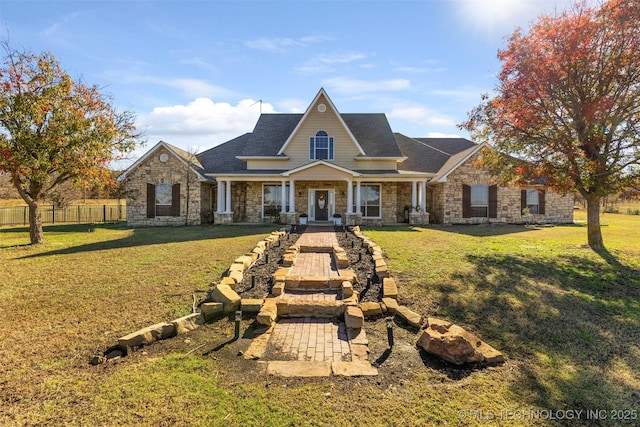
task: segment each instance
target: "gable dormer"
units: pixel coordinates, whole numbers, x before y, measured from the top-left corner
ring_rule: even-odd
[[[306,146],[308,155],[307,160],[327,160],[346,159],[348,155],[362,156],[366,155],[363,149],[349,129],[335,106],[322,87],[307,109],[296,127],[280,149],[277,155],[285,155],[290,157],[290,152],[297,158],[302,144]]]

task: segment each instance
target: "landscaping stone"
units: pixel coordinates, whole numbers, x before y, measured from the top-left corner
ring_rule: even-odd
[[[349,281],[343,281],[342,284],[342,293],[343,299],[348,298],[352,296],[354,292],[353,288],[353,284]]]
[[[361,309],[355,306],[346,306],[344,316],[346,328],[352,328],[356,329],[364,327],[364,315]]]
[[[396,299],[395,298],[383,297],[382,302],[385,306],[387,310],[388,311],[395,314],[397,311],[399,307],[399,305]]]
[[[241,303],[240,305],[241,309],[243,312],[252,313],[258,313],[261,309],[263,305],[264,301],[263,299],[241,299]]]
[[[243,271],[241,270],[233,270],[229,271],[228,277],[232,279],[236,284],[239,283],[241,283],[243,279]]]
[[[139,347],[150,344],[154,341],[154,339],[150,329],[148,328],[143,328],[143,329],[133,332],[129,334],[118,339],[118,345],[122,347],[129,348]]]
[[[204,317],[206,322],[214,319],[224,313],[224,307],[223,303],[217,302],[205,302],[200,306],[200,310]]]
[[[241,298],[230,286],[226,285],[219,284],[214,287],[212,294],[212,299],[217,302],[223,303],[223,308],[225,313],[229,313],[237,310],[240,304]]]
[[[171,323],[175,326],[175,330],[178,335],[188,332],[195,329],[204,323],[204,316],[200,313],[193,313],[174,320]]]
[[[231,289],[235,291],[236,285],[236,281],[232,279],[234,278],[228,277],[223,277],[221,280],[220,284],[223,285],[227,285],[232,288]]]
[[[277,316],[277,307],[275,303],[269,303],[263,305],[259,312],[256,318],[257,322],[262,325],[270,326],[276,322]]]
[[[267,363],[267,374],[285,377],[326,377],[330,376],[332,371],[331,362],[319,362],[297,361],[271,361]]]
[[[170,338],[176,335],[176,330],[175,326],[171,323],[162,322],[149,326],[148,328],[151,332],[152,336],[154,340],[161,340],[165,339]]]
[[[422,316],[419,314],[414,312],[405,306],[399,306],[396,310],[396,314],[403,319],[412,326],[419,328],[422,326]]]
[[[342,316],[344,308],[340,302],[336,301],[316,301],[294,300],[281,300],[276,303],[278,316],[283,317],[337,317]]]
[[[272,288],[272,294],[275,296],[280,296],[284,293],[285,287],[285,283],[283,282],[277,282]]]
[[[504,362],[504,356],[498,351],[461,327],[451,324],[447,327],[444,321],[439,321],[430,319],[429,327],[424,330],[417,343],[417,345],[426,351],[452,363],[460,365],[466,363],[486,362],[491,364]]]
[[[383,298],[392,298],[397,299],[398,295],[398,291],[396,283],[394,279],[392,278],[388,277],[383,279]]]
[[[235,259],[233,265],[238,264],[242,265],[244,267],[241,269],[245,270],[250,267],[253,261],[249,256],[244,255]]]
[[[375,302],[361,302],[360,305],[361,310],[362,310],[365,317],[371,317],[375,316],[382,315],[383,313],[382,309],[379,303]]]
[[[341,376],[355,377],[356,376],[374,376],[378,375],[377,369],[367,362],[359,361],[355,361],[349,362],[342,361],[338,362],[332,362],[331,368],[334,375]]]

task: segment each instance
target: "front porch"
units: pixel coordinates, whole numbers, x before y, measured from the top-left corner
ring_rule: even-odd
[[[342,181],[298,180],[287,180],[263,182],[247,181],[220,181],[212,190],[212,207],[215,224],[275,222],[285,224],[297,224],[319,221],[326,221],[338,225],[377,225],[401,223],[409,223],[413,225],[426,225],[429,221],[429,215],[426,211],[426,191],[419,182],[394,181],[390,182],[352,180]]]

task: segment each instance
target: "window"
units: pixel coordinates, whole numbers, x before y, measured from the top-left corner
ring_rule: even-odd
[[[475,185],[471,187],[471,217],[488,217],[488,187],[485,185]]]
[[[360,212],[364,218],[381,218],[381,188],[380,184],[361,184],[360,189],[361,208]],[[357,208],[355,204],[356,201],[354,196],[354,207],[353,211],[357,213]],[[357,191],[357,187],[355,187],[354,192]]]
[[[148,183],[147,186],[147,218],[153,218],[157,216],[180,216],[180,183],[175,184],[161,183],[156,185]]]
[[[527,208],[530,214],[537,215],[545,215],[545,191],[541,189],[525,189],[521,191],[521,210]]]
[[[282,210],[282,185],[278,184],[265,184],[263,187],[263,217],[277,217]],[[285,185],[285,206],[288,206],[289,190],[289,186]]]
[[[488,186],[486,185],[475,185],[471,186],[467,185],[463,185],[462,210],[462,214],[463,218],[471,218],[475,217],[480,218],[497,218],[497,185]]]
[[[334,138],[329,136],[325,131],[318,131],[315,137],[310,137],[310,160],[333,160],[334,156]]]

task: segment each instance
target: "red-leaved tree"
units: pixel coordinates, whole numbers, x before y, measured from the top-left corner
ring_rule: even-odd
[[[560,15],[543,15],[533,23],[527,34],[517,29],[508,40],[508,46],[497,54],[503,64],[494,96],[484,95],[481,104],[469,113],[468,120],[460,126],[470,131],[475,139],[489,142],[495,149],[485,152],[484,165],[508,181],[524,183],[543,176],[549,186],[561,192],[578,191],[587,202],[588,242],[593,249],[604,248],[600,224],[600,203],[602,198],[620,191],[640,177],[640,0],[609,0],[594,8],[581,1]]]
[[[44,243],[44,238],[39,203],[42,198],[52,193],[56,187],[65,182],[73,182],[86,185],[114,182],[107,166],[122,155],[133,150],[140,135],[134,124],[135,117],[130,111],[117,112],[110,102],[110,98],[100,93],[97,87],[73,81],[50,53],[35,54],[12,49],[4,41],[5,61],[0,66],[0,172],[7,173],[18,192],[29,206],[30,239],[32,244]]]

